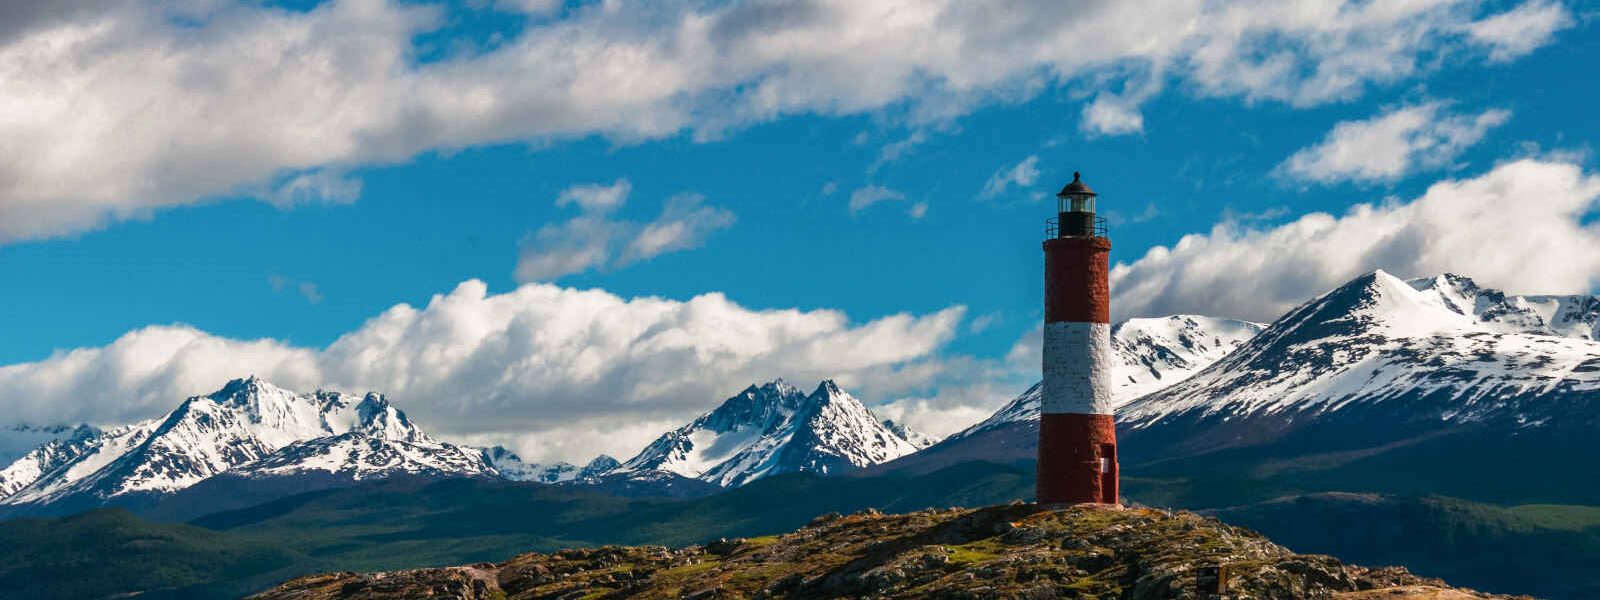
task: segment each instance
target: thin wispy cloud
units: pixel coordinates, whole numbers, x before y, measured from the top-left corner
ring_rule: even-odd
[[[297,290],[304,299],[311,304],[319,304],[325,299],[319,288],[314,282],[302,282],[297,285]]]
[[[733,225],[736,219],[729,210],[704,205],[704,196],[694,193],[677,195],[668,200],[660,217],[646,225],[633,235],[623,259],[623,264],[648,259],[664,253],[699,247],[712,232]]]
[[[875,185],[869,185],[853,190],[848,201],[849,212],[853,215],[874,205],[886,202],[896,202],[903,201],[907,198],[903,193],[886,187]]]
[[[292,289],[309,304],[320,304],[325,298],[317,284],[310,281],[294,281],[276,273],[268,275],[267,280],[269,286],[276,295]]]
[[[736,220],[732,211],[704,204],[704,196],[692,193],[680,194],[668,199],[656,220],[644,223],[615,219],[610,216],[627,201],[633,187],[626,178],[610,184],[578,184],[563,190],[555,202],[557,206],[578,206],[583,213],[563,223],[545,225],[523,239],[515,272],[518,282],[551,281],[564,276],[596,269],[625,266],[671,252],[698,248],[713,232],[732,226]]]
[[[559,207],[577,204],[585,213],[596,214],[604,214],[612,212],[623,204],[631,192],[633,186],[626,178],[620,179],[609,185],[599,184],[583,184],[571,186],[560,193],[555,203]]]
[[[1040,174],[1038,167],[1039,156],[1035,155],[1030,155],[1015,165],[999,170],[988,179],[980,192],[979,197],[985,199],[995,198],[1005,193],[1012,187],[1023,189],[1033,185],[1038,179]]]
[[[1323,184],[1345,182],[1364,183],[1394,181],[1417,172],[1447,166],[1468,148],[1480,141],[1489,130],[1505,123],[1512,116],[1508,110],[1492,109],[1475,114],[1458,114],[1449,112],[1446,103],[1437,101],[1398,107],[1365,120],[1337,123],[1321,142],[1298,151],[1277,168],[1280,173],[1294,179]]]

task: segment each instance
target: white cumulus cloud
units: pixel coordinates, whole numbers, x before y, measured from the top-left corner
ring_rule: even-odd
[[[1187,235],[1170,247],[1156,246],[1131,263],[1116,265],[1111,272],[1114,318],[1192,313],[1270,321],[1295,305],[1360,274],[1380,268],[1405,278],[1451,272],[1467,275],[1484,284],[1517,293],[1587,293],[1600,281],[1600,226],[1586,220],[1600,205],[1600,176],[1586,173],[1577,164],[1547,159],[1523,159],[1501,165],[1474,178],[1438,181],[1416,200],[1354,205],[1343,214],[1312,213],[1276,227],[1258,228],[1236,222],[1221,222],[1208,233]]]
[[[1511,10],[1470,24],[1467,31],[1472,38],[1489,47],[1491,60],[1499,62],[1513,60],[1549,43],[1556,33],[1573,25],[1575,20],[1561,3],[1547,0],[1527,2]]]
[[[1111,95],[1100,95],[1084,107],[1082,120],[1080,126],[1082,130],[1092,135],[1112,136],[1138,133],[1144,130],[1143,116],[1136,101]]]
[[[682,301],[649,297],[628,299],[598,290],[581,290],[532,283],[502,294],[489,294],[484,283],[472,279],[418,307],[397,304],[323,348],[304,348],[273,340],[232,340],[180,325],[148,327],[127,333],[106,346],[59,352],[43,360],[0,367],[0,412],[7,422],[118,424],[161,415],[187,396],[212,391],[228,379],[253,373],[292,389],[380,390],[387,393],[424,427],[450,438],[511,443],[534,459],[584,460],[601,451],[622,455],[633,452],[671,424],[680,424],[751,383],[781,376],[800,383],[835,377],[866,399],[924,381],[938,372],[923,368],[960,329],[965,309],[959,306],[924,315],[898,314],[858,323],[833,310],[751,310],[713,292]]]
[[[1504,123],[1510,118],[1509,110],[1491,109],[1475,115],[1450,114],[1441,101],[1395,108],[1366,120],[1341,122],[1335,125],[1321,142],[1298,151],[1280,165],[1279,171],[1291,177],[1318,183],[1392,181],[1421,170],[1446,166],[1469,147],[1481,140],[1488,130]]]
[[[624,143],[693,132],[696,139],[718,139],[724,132],[793,114],[881,114],[914,127],[963,115],[994,102],[1015,102],[1068,82],[1084,94],[1119,93],[1120,106],[1097,102],[1088,110],[1089,128],[1129,130],[1139,124],[1137,104],[1157,89],[1179,89],[1203,96],[1307,105],[1352,98],[1370,87],[1412,79],[1440,65],[1478,60],[1461,48],[1484,48],[1490,60],[1507,60],[1547,43],[1572,19],[1568,8],[1548,0],[1530,0],[1498,13],[1485,0],[1243,2],[1003,0],[999,2],[818,0],[721,2],[616,0],[557,9],[557,2],[524,0],[454,6],[387,0],[329,0],[303,11],[243,0],[11,0],[0,8],[0,230],[0,242],[68,235],[177,205],[244,195],[282,203],[304,197],[347,202],[360,192],[353,179],[329,174],[409,160],[420,153],[512,142],[544,143],[599,135]],[[514,35],[436,55],[421,44],[475,5],[539,12]]]

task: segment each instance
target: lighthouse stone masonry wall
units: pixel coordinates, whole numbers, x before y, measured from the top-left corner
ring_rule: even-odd
[[[1045,317],[1043,353],[1043,395],[1037,472],[1036,499],[1042,505],[1060,505],[1086,502],[1116,504],[1118,496],[1118,471],[1114,422],[1111,403],[1111,374],[1115,362],[1110,340],[1108,266],[1110,240],[1095,236],[1075,236],[1045,240]]]
[[[1112,414],[1112,375],[1111,368],[1114,358],[1110,336],[1110,325],[1105,323],[1056,322],[1046,324],[1043,332],[1044,354],[1052,358],[1043,364],[1042,413]]]
[[[1111,371],[1115,363],[1110,337],[1108,265],[1110,241],[1104,237],[1080,236],[1047,240],[1043,245],[1045,252],[1045,324],[1043,334],[1043,413],[1111,414]]]

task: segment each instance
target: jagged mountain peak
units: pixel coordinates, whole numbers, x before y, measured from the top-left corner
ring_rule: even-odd
[[[813,396],[821,396],[830,398],[841,396],[847,396],[831,378],[820,381],[817,387],[812,393]]]
[[[355,430],[385,439],[413,441],[423,441],[428,440],[427,436],[412,424],[403,411],[391,405],[384,395],[370,391],[356,407],[359,423]]]
[[[607,474],[621,465],[616,459],[601,453],[582,467],[563,461],[548,464],[524,462],[518,455],[502,446],[493,446],[481,450],[481,454],[487,464],[503,477],[515,481],[527,481],[545,483],[560,483],[576,481],[589,481]]]
[[[263,468],[279,473],[295,470],[317,455],[340,453],[349,461],[361,462],[364,475],[381,471],[388,465],[404,470],[427,461],[429,452],[441,455],[439,472],[458,467],[468,474],[481,473],[483,465],[458,457],[462,449],[432,440],[380,394],[370,393],[360,397],[325,390],[303,395],[278,387],[257,376],[233,379],[212,393],[186,398],[177,408],[163,417],[114,429],[94,439],[63,464],[38,475],[3,501],[7,503],[49,503],[68,497],[108,499],[132,493],[170,493],[248,464],[271,459]]]
[[[1183,381],[1222,358],[1260,334],[1267,325],[1236,319],[1181,314],[1162,317],[1131,318],[1112,327],[1112,342],[1118,361],[1113,374],[1114,406],[1120,407],[1142,396]],[[988,418],[942,440],[939,445],[958,443],[962,440],[1017,423],[1037,422],[1042,402],[1042,384],[1036,383],[1002,406]]]
[[[886,427],[857,399],[830,380],[821,382],[810,395],[779,381],[762,387],[752,386],[683,427],[666,433],[615,470],[620,473],[645,473],[664,471],[724,486],[738,485],[761,477],[788,472],[836,472],[873,464],[914,452],[918,448]]]
[[[391,477],[397,475],[461,476],[489,476],[499,474],[485,459],[480,450],[437,441],[420,433],[407,437],[396,437],[382,430],[354,430],[340,434],[292,443],[260,459],[237,466],[228,472],[230,476],[250,478],[295,476],[311,473],[321,473],[355,481]]]
[[[1226,318],[1182,314],[1163,317],[1129,319],[1112,327],[1112,344],[1119,360],[1113,379],[1117,406],[1150,392],[1180,381],[1221,358],[1244,342],[1259,334],[1266,326],[1260,323]]]
[[[885,428],[919,449],[928,447],[938,442],[939,438],[916,429],[891,419],[885,419],[881,422]]]
[[[612,456],[605,454],[600,454],[584,466],[580,472],[580,478],[588,478],[601,476],[611,472],[621,466],[620,462]]]
[[[1512,296],[1455,273],[1406,281],[1380,270],[1364,274],[1290,311],[1249,342],[1186,381],[1140,398],[1119,416],[1137,429],[1168,419],[1254,419],[1250,440],[1305,425],[1337,413],[1348,419],[1364,413],[1374,420],[1419,423],[1503,421],[1516,427],[1596,418],[1587,403],[1569,401],[1600,390],[1600,343],[1593,342],[1593,323],[1600,310],[1590,296]],[[1381,404],[1384,408],[1374,413],[1363,410]]]
[[[266,394],[286,391],[253,374],[246,377],[229,380],[218,390],[205,396],[219,403],[246,404],[250,398]]]
[[[798,394],[802,391],[791,384],[784,379],[780,377],[765,383],[757,384],[753,383],[748,387],[746,391],[751,393],[784,396]]]
[[[1593,340],[1600,339],[1600,297],[1589,295],[1514,295],[1480,284],[1468,276],[1452,273],[1404,280],[1380,269],[1360,276],[1292,310],[1275,322],[1266,338],[1290,343],[1333,336],[1359,336],[1371,333],[1394,336],[1413,336],[1449,332],[1486,332],[1543,335]]]
[[[1600,340],[1600,297],[1585,294],[1565,295],[1514,295],[1481,285],[1467,276],[1448,273],[1438,276],[1413,279],[1407,282],[1424,295],[1427,300],[1483,326],[1503,332],[1515,332],[1595,340]]]
[[[781,378],[761,385],[752,384],[738,394],[729,398],[716,408],[697,419],[700,426],[719,431],[727,431],[747,424],[769,427],[786,418],[807,401],[807,395]]]
[[[62,426],[44,428],[12,427],[7,433],[25,435],[29,439],[43,439],[36,447],[12,459],[6,467],[0,470],[0,500],[7,498],[44,476],[76,460],[96,445],[105,434],[103,430],[86,424],[70,428]]]

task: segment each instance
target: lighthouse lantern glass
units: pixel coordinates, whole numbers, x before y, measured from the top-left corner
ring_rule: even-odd
[[[1068,212],[1091,213],[1095,211],[1095,197],[1091,195],[1074,195],[1064,195],[1058,197],[1058,211],[1063,213]]]

